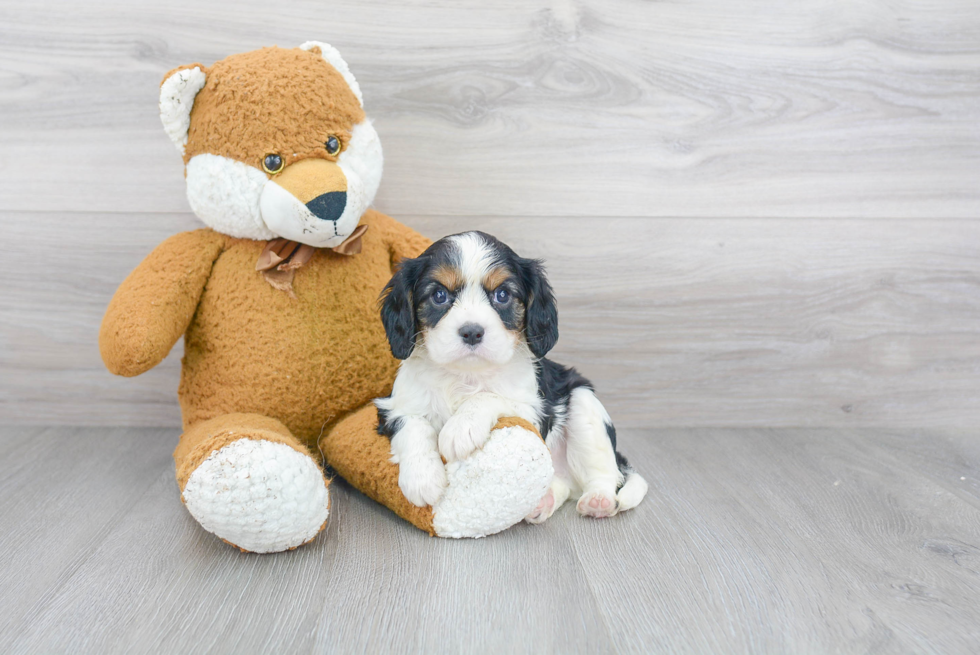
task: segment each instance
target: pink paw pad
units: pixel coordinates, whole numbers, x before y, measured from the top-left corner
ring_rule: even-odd
[[[541,500],[535,509],[524,519],[531,524],[541,523],[551,516],[554,510],[555,500],[553,492],[550,489]]]
[[[598,492],[590,492],[583,495],[576,506],[581,515],[596,518],[605,518],[613,516],[619,511],[618,503],[615,499]]]

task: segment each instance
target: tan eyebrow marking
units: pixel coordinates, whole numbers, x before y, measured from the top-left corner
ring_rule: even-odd
[[[482,282],[485,289],[492,291],[512,277],[509,271],[505,266],[497,266],[487,272],[483,278]]]
[[[442,265],[435,269],[432,275],[433,279],[440,283],[446,288],[451,291],[458,289],[463,284],[463,280],[459,271],[454,267],[446,265]]]

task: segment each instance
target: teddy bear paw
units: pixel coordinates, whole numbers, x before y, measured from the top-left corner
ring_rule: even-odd
[[[263,440],[242,438],[214,451],[191,474],[181,496],[193,517],[208,531],[245,551],[265,553],[287,550],[311,541],[325,525],[329,511],[329,496],[327,484],[320,469],[312,458],[284,444]]]
[[[465,459],[449,463],[446,467],[448,484],[439,502],[433,506],[433,528],[439,536],[456,538],[485,536],[505,529],[517,523],[533,512],[540,500],[549,490],[554,472],[550,451],[538,435],[519,426],[513,426],[494,430],[484,445]]]

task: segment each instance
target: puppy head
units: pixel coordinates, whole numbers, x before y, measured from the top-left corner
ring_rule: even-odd
[[[381,315],[393,355],[406,360],[417,346],[422,346],[430,359],[440,365],[463,369],[478,369],[508,363],[519,348],[526,347],[536,357],[543,357],[554,345],[558,337],[556,302],[540,261],[520,258],[507,246],[491,236],[480,232],[468,232],[443,238],[432,245],[418,258],[405,261],[382,292]]]

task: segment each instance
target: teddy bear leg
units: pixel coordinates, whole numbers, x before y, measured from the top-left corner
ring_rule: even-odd
[[[177,481],[186,507],[203,528],[244,551],[266,553],[291,549],[311,541],[325,527],[329,510],[328,484],[318,463],[301,442],[278,420],[256,414],[237,413],[224,415],[192,425],[184,433],[174,454]]]
[[[345,418],[320,440],[320,448],[329,464],[355,488],[431,535],[451,538],[488,536],[516,524],[532,512],[551,484],[554,471],[550,454],[544,442],[531,425],[518,419],[501,419],[492,431],[485,445],[464,459],[450,463],[446,468],[448,484],[441,498],[431,507],[416,507],[405,498],[398,485],[398,465],[391,463],[390,440],[377,432],[378,417],[375,407],[371,404]]]
[[[390,440],[377,432],[378,419],[376,407],[372,404],[360,409],[338,422],[334,428],[320,438],[319,447],[326,461],[342,477],[355,488],[373,500],[389,508],[400,517],[433,536],[437,534],[433,525],[433,507],[418,507],[409,502],[402,493],[398,485],[399,466],[391,463]]]

